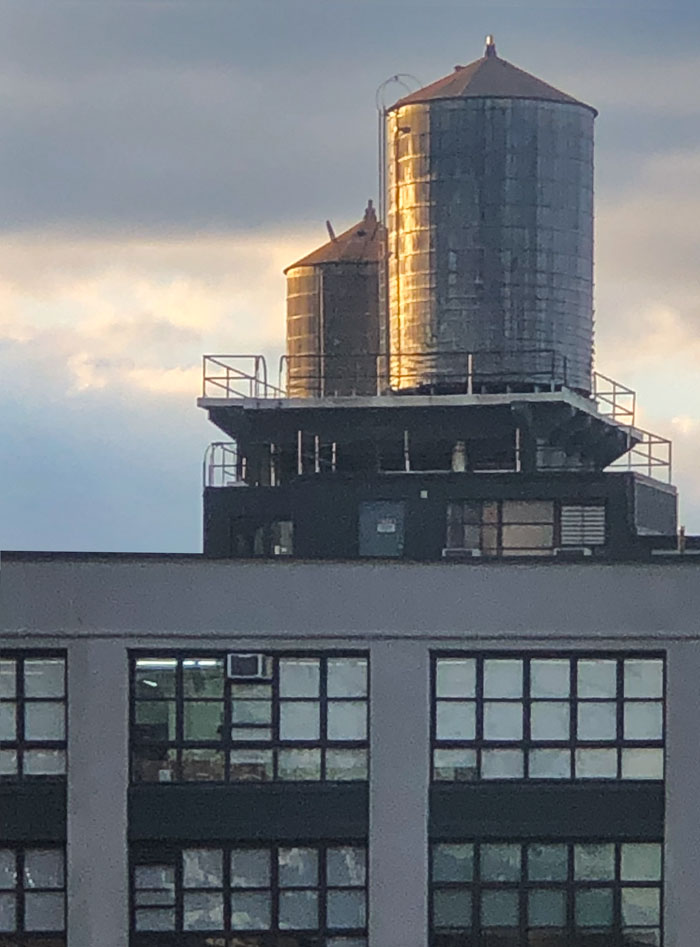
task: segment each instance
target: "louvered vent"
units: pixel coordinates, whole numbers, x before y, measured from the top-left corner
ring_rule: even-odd
[[[570,546],[587,547],[605,544],[606,537],[605,506],[581,505],[563,505],[561,509],[561,546]]]

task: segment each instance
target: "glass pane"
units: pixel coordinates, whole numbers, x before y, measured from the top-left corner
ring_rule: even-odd
[[[482,755],[482,777],[486,779],[517,778],[522,778],[524,770],[523,763],[523,753],[519,750],[483,750]]]
[[[626,881],[661,881],[662,849],[659,843],[624,843],[621,847],[621,880]]]
[[[469,890],[454,889],[438,890],[433,891],[433,927],[438,928],[449,928],[472,929],[472,905],[471,894]]]
[[[18,769],[17,762],[17,752],[14,750],[0,750],[0,776],[11,776],[16,774]]]
[[[64,893],[26,892],[25,897],[25,913],[24,926],[26,931],[62,931],[65,927]]]
[[[532,881],[566,881],[568,874],[568,847],[564,844],[530,844],[527,850],[528,879]]]
[[[576,778],[617,778],[617,749],[586,749],[575,751]]]
[[[521,741],[523,736],[523,705],[519,702],[495,702],[487,701],[484,706],[483,739],[491,741]]]
[[[434,764],[434,779],[441,781],[474,781],[477,777],[477,756],[475,750],[465,749],[436,749],[433,754]]]
[[[217,741],[222,739],[223,719],[223,704],[219,702],[202,702],[184,701],[184,740],[189,741]]]
[[[30,740],[63,740],[65,736],[65,705],[61,702],[31,702],[25,703],[25,739]]]
[[[554,517],[552,501],[524,501],[504,500],[502,504],[502,519],[504,523],[552,523]]]
[[[231,696],[235,704],[236,700],[271,700],[272,696],[272,688],[270,684],[257,683],[255,684],[245,684],[238,682],[232,682],[230,689]]]
[[[271,700],[243,700],[235,697],[232,703],[232,724],[259,724],[263,725],[272,723],[272,704]]]
[[[532,739],[540,741],[568,741],[570,736],[570,708],[568,703],[551,701],[543,702],[538,702],[531,703],[531,713],[530,722]]]
[[[231,887],[265,888],[270,885],[270,852],[266,849],[233,849],[231,853]]]
[[[231,732],[231,742],[266,742],[272,740],[272,733],[270,728],[260,727],[247,727],[233,726]]]
[[[535,779],[571,779],[571,751],[562,749],[540,749],[529,751],[529,777]]]
[[[524,550],[531,549],[551,549],[553,545],[553,527],[549,525],[503,525],[502,530],[502,548],[511,550],[520,549]]]
[[[329,740],[365,740],[367,736],[367,702],[363,701],[329,701],[327,710],[328,716],[328,729],[327,736]]]
[[[325,940],[325,947],[367,947],[367,940],[363,938],[332,937]]]
[[[624,705],[624,740],[661,740],[663,736],[663,706],[661,702],[635,702],[626,701]]]
[[[223,781],[225,777],[225,760],[223,752],[204,748],[197,749],[183,749],[181,760],[181,773],[183,781]]]
[[[326,864],[327,882],[328,886],[361,886],[365,885],[366,871],[365,864],[366,860],[365,849],[361,847],[345,846],[327,849]]]
[[[5,890],[14,889],[17,883],[16,862],[15,852],[11,850],[0,849],[0,890]]]
[[[566,895],[564,891],[541,890],[529,891],[528,900],[528,921],[530,927],[550,927],[563,928],[566,923]]]
[[[568,697],[570,693],[570,661],[563,659],[533,659],[530,663],[530,693],[532,697],[548,698],[563,697]]]
[[[280,658],[279,663],[279,685],[281,697],[318,697],[319,693],[320,669],[320,659],[300,658]]]
[[[518,894],[514,892],[496,891],[483,891],[481,899],[481,923],[483,928],[494,927],[517,927],[519,916]]]
[[[575,891],[575,922],[577,927],[588,927],[599,928],[612,926],[613,920],[613,893],[611,889],[602,888],[600,889],[583,889]]]
[[[230,780],[237,782],[260,782],[272,780],[274,775],[272,750],[245,749],[230,751]]]
[[[271,898],[268,892],[236,892],[231,895],[231,927],[235,930],[265,930],[271,927]]]
[[[624,697],[657,698],[663,697],[663,661],[659,659],[625,659],[624,664]]]
[[[364,928],[366,921],[365,894],[363,890],[336,891],[330,890],[327,895],[327,926],[332,929],[343,929]]]
[[[0,740],[9,741],[16,741],[16,705],[13,703],[0,703]]]
[[[656,888],[637,888],[623,887],[621,893],[622,922],[626,926],[654,926],[660,924],[660,890]]]
[[[0,893],[0,931],[14,931],[16,927],[16,898],[15,894],[4,894]]]
[[[367,697],[367,659],[359,657],[348,657],[346,658],[328,658],[327,663],[327,691],[328,697]]]
[[[578,660],[577,691],[579,698],[596,698],[615,697],[617,692],[617,662],[613,660],[594,659]]]
[[[660,929],[654,929],[648,928],[646,929],[630,929],[623,931],[623,943],[624,947],[660,947],[661,941]]]
[[[174,893],[168,890],[149,890],[145,891],[135,891],[135,905],[144,907],[167,906],[173,906],[175,898]]]
[[[482,844],[480,851],[481,862],[480,871],[482,881],[519,881],[521,876],[521,847],[517,844]]]
[[[664,757],[662,749],[638,749],[622,749],[622,779],[652,779],[656,780],[663,779],[664,771]]]
[[[175,929],[175,913],[174,909],[164,909],[160,908],[152,909],[139,908],[136,912],[136,931],[170,931]]]
[[[65,693],[65,664],[63,659],[57,658],[49,659],[24,659],[24,693],[26,698],[43,697],[63,697]]]
[[[136,660],[135,675],[135,692],[137,697],[146,698],[162,698],[175,696],[177,660],[173,659],[145,658]]]
[[[183,874],[183,887],[188,888],[218,888],[223,886],[223,854],[220,849],[186,849],[182,851]]]
[[[0,698],[12,698],[16,696],[16,662],[13,660],[2,660],[0,663]]]
[[[64,750],[52,749],[41,750],[39,749],[25,750],[23,758],[25,775],[39,775],[52,776],[65,774],[66,770],[66,756]]]
[[[183,929],[188,930],[223,930],[223,897],[221,893],[197,892],[186,892],[183,897]]]
[[[460,658],[443,658],[436,661],[436,696],[441,697],[474,697],[476,690],[476,659]]]
[[[523,664],[522,660],[487,659],[483,661],[484,685],[484,696],[498,698],[517,698],[522,696],[523,686]]]
[[[200,658],[194,659],[183,659],[183,669],[182,673],[183,681],[183,693],[185,697],[198,698],[223,698],[224,678],[224,664],[223,659]]]
[[[281,701],[280,706],[280,740],[318,740],[320,731],[319,702],[299,702]]]
[[[174,900],[175,874],[175,868],[169,865],[142,865],[135,868],[135,874],[134,883],[137,890],[159,889],[164,890],[171,891]]]
[[[321,776],[321,749],[280,749],[278,753],[278,777],[282,780],[319,780]]]
[[[577,720],[577,736],[579,740],[594,741],[614,741],[617,736],[617,704],[613,702],[578,703]]]
[[[432,876],[434,881],[457,882],[461,881],[466,882],[471,881],[473,877],[473,866],[474,848],[473,844],[441,843],[433,844]]]
[[[459,701],[438,701],[436,709],[436,737],[440,740],[474,740],[476,733],[476,706],[474,701],[465,702]]]
[[[318,929],[318,894],[314,891],[281,891],[279,897],[279,926],[280,930],[301,929]]]
[[[136,747],[132,755],[132,769],[134,781],[157,782],[171,782],[177,780],[177,750],[164,748],[155,746]]]
[[[62,852],[54,849],[27,849],[24,856],[24,883],[26,888],[62,888],[64,884],[64,861]]]
[[[368,776],[367,751],[363,749],[350,749],[346,750],[330,749],[326,751],[326,781],[355,781],[366,780]]]
[[[600,844],[576,844],[574,848],[574,876],[577,881],[605,881],[615,879],[615,852],[613,844],[602,843]]]
[[[278,854],[279,882],[280,887],[315,887],[318,883],[318,855],[316,849],[310,848],[296,847],[292,848],[280,848]]]
[[[176,725],[176,706],[174,701],[137,701],[135,705],[135,738],[139,741],[148,741],[164,743],[175,741]]]

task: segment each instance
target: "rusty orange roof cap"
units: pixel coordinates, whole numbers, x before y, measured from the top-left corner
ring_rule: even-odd
[[[363,219],[347,230],[336,236],[328,221],[327,225],[331,239],[313,252],[285,268],[284,273],[299,267],[336,263],[370,263],[379,261],[380,249],[380,239],[383,229],[377,218],[373,202],[369,200]]]

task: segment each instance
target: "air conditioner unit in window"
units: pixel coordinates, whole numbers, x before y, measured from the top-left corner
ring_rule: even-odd
[[[453,559],[457,560],[473,558],[480,558],[482,555],[481,549],[477,548],[457,548],[451,547],[442,549],[442,557],[445,559]]]
[[[227,657],[227,678],[234,680],[269,680],[272,676],[272,660],[268,655],[248,653],[229,653]]]
[[[566,547],[557,547],[553,549],[554,556],[559,557],[575,559],[592,556],[592,549],[584,546],[568,546]]]

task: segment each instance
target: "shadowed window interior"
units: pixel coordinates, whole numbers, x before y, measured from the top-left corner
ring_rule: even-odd
[[[551,780],[662,780],[664,775],[664,659],[658,655],[514,655],[510,654],[474,655],[456,653],[433,656],[433,777],[435,781],[507,780],[528,779]]]
[[[318,654],[236,654],[140,655],[132,657],[131,744],[133,782],[181,782],[366,781],[368,769],[368,660],[365,654]]]
[[[48,652],[13,652],[5,651],[0,659],[0,780],[6,781],[66,778],[66,655]]]
[[[65,852],[62,846],[36,844],[24,847],[7,846],[0,843],[0,946],[5,947],[66,947],[64,933],[66,929],[65,904]]]

